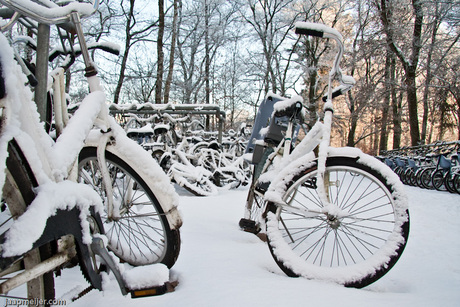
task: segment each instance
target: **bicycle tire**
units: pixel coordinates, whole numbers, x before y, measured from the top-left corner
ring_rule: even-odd
[[[454,175],[453,186],[456,192],[460,194],[460,174],[458,173],[457,173]]]
[[[408,185],[412,185],[411,182],[411,173],[414,171],[410,168],[408,168],[403,172],[402,177],[401,179],[404,184]]]
[[[447,189],[444,183],[444,171],[441,169],[437,169],[432,173],[431,178],[432,185],[434,188],[435,189],[439,191],[446,191]]]
[[[454,174],[450,172],[449,172],[445,174],[444,179],[444,184],[448,192],[449,191],[451,193],[457,193],[454,187]]]
[[[178,258],[180,247],[180,234],[178,229],[172,229],[161,205],[151,189],[141,175],[135,171],[129,160],[106,149],[105,157],[112,179],[114,198],[119,201],[120,218],[108,221],[106,213],[101,217],[104,224],[104,231],[109,241],[109,249],[123,261],[135,266],[156,263],[164,263],[169,269],[173,266]],[[79,181],[91,185],[101,196],[104,200],[106,199],[99,168],[97,161],[97,148],[90,146],[82,149],[79,158]]]
[[[17,143],[13,140],[8,145],[8,157],[6,161],[6,174],[5,183],[3,187],[2,210],[0,214],[2,218],[2,234],[6,232],[11,227],[12,221],[20,216],[35,198],[34,188],[38,186],[32,171],[26,159]],[[27,283],[27,299],[39,299],[45,302],[45,306],[50,306],[49,302],[53,301],[55,297],[54,282],[53,272],[48,272],[32,280]],[[30,251],[11,265],[14,265],[22,261],[24,268],[32,267],[44,260],[49,259],[52,255],[51,243],[48,243]],[[7,218],[10,222],[3,224]],[[1,271],[0,276],[4,276]]]
[[[416,170],[412,169],[412,172],[411,170],[409,181],[411,186],[417,186]]]
[[[431,175],[436,169],[433,167],[428,168],[424,169],[420,175],[420,182],[423,187],[427,189],[434,189],[433,185],[432,184]]]
[[[426,169],[422,168],[420,168],[416,171],[415,175],[415,179],[416,185],[417,186],[421,188],[425,188],[422,184],[421,180],[421,176],[422,172]]]
[[[338,205],[345,216],[336,219],[331,215],[321,214],[311,217],[290,213],[270,202],[267,217],[267,234],[270,251],[277,264],[288,276],[333,281],[348,287],[362,288],[378,280],[393,267],[400,257],[406,245],[409,233],[409,215],[404,194],[400,187],[392,181],[388,183],[378,171],[347,157],[327,158],[326,173],[329,183],[328,194],[332,202]],[[323,207],[318,198],[315,183],[317,164],[304,169],[288,184],[284,197],[285,201],[305,209],[321,211]]]

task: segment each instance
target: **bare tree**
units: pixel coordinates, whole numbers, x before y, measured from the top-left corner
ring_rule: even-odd
[[[288,9],[294,0],[247,0],[246,5],[240,8],[244,20],[251,25],[260,41],[263,52],[265,63],[264,88],[265,92],[271,91],[276,92],[281,89],[278,82],[276,67],[280,62],[278,57],[281,53],[281,49],[288,36],[289,32],[292,28],[295,18],[291,18],[288,22],[282,19],[282,12]],[[284,95],[284,90],[279,94]]]
[[[409,48],[410,56],[406,55],[397,43],[397,38],[394,29],[399,21],[394,19],[392,14],[396,9],[392,4],[390,0],[381,0],[375,2],[378,9],[389,48],[392,50],[399,59],[405,71],[405,81],[408,106],[411,142],[412,145],[418,145],[420,141],[420,134],[418,114],[417,87],[416,81],[417,75],[417,71],[422,43],[422,30],[424,14],[422,4],[422,0],[411,0],[411,4],[413,16],[413,31],[411,39],[411,45]]]
[[[178,30],[177,31],[178,25],[178,16],[181,5],[181,0],[173,0],[173,19],[171,29],[171,42],[169,58],[168,72],[165,84],[164,91],[164,102],[166,105],[169,101],[171,85],[173,77],[174,66],[175,60],[175,54],[177,34]]]
[[[220,48],[229,40],[228,35],[228,27],[231,23],[234,12],[234,8],[231,3],[218,0],[204,0],[190,3],[179,13],[179,26],[177,40],[177,52],[180,68],[178,72],[176,85],[181,92],[181,100],[185,103],[194,103],[201,101],[204,103],[212,101],[212,90],[210,84],[210,78],[213,73],[211,69],[218,53]],[[204,86],[204,94],[202,90]]]
[[[118,104],[120,96],[121,90],[125,77],[129,54],[132,47],[139,42],[147,40],[149,36],[154,29],[158,22],[149,22],[140,24],[136,19],[135,0],[130,0],[126,9],[125,6],[125,1],[122,0],[120,3],[120,8],[123,13],[123,15],[126,19],[124,37],[125,43],[124,48],[124,52],[122,56],[122,61],[120,66],[120,70],[119,77],[117,82],[113,100],[114,104]]]
[[[155,88],[155,103],[159,105],[162,101],[163,76],[164,70],[164,61],[163,40],[165,28],[165,19],[164,0],[158,0],[158,8],[159,14],[158,23],[157,46],[157,70]]]

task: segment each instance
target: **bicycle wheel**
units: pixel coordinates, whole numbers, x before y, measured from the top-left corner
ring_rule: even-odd
[[[333,214],[323,212],[324,207],[318,197],[316,183],[317,166],[307,167],[289,183],[283,199],[290,205],[283,207],[270,203],[267,218],[267,234],[270,250],[277,264],[287,275],[293,277],[302,276],[307,278],[333,281],[348,287],[362,288],[379,279],[391,269],[400,257],[406,245],[409,232],[409,215],[402,189],[393,183],[387,182],[379,172],[350,158],[336,157],[327,159],[325,181],[328,187],[327,192],[330,202],[338,206],[340,212]]]
[[[460,174],[458,173],[457,172],[454,176],[453,182],[453,186],[456,192],[460,194]]]
[[[421,188],[425,188],[422,184],[421,180],[421,176],[422,172],[426,169],[422,168],[420,168],[416,171],[415,176],[415,180],[416,186],[420,187]]]
[[[109,242],[108,248],[123,261],[135,266],[156,263],[162,263],[171,268],[177,259],[180,247],[180,237],[178,229],[171,229],[162,207],[152,191],[141,176],[135,171],[128,161],[107,150],[105,156],[112,183],[114,205],[119,213],[119,217],[111,219],[105,214],[101,217],[104,224],[104,230]],[[101,172],[98,165],[97,152],[96,147],[85,147],[81,152],[79,158],[79,181],[90,185],[106,200],[105,190],[103,186]]]
[[[402,173],[401,171],[400,178],[400,179],[402,183],[407,185],[408,184],[407,177],[407,173],[409,172],[409,168],[406,168]]]
[[[436,190],[441,191],[446,191],[447,189],[445,185],[444,184],[444,172],[442,169],[438,169],[432,173],[431,178],[432,185]]]
[[[11,226],[14,220],[18,218],[25,210],[28,205],[34,200],[35,196],[33,190],[37,185],[36,181],[30,168],[25,158],[16,142],[14,140],[8,144],[8,153],[5,183],[3,187],[2,199],[0,217],[0,232],[2,236],[6,233]],[[7,279],[21,272],[23,268],[31,268],[52,256],[51,244],[46,244],[38,248],[32,250],[22,257],[4,267],[0,273],[3,279]],[[28,299],[40,299],[44,302],[47,302],[46,306],[49,306],[48,302],[55,298],[53,272],[48,272],[28,282],[26,291]],[[10,274],[6,277],[5,278],[5,274]]]
[[[432,168],[427,168],[422,171],[420,175],[420,182],[423,187],[427,189],[434,189],[431,178],[431,174],[435,171],[435,168],[430,167]]]
[[[456,193],[456,191],[454,187],[454,178],[455,174],[451,172],[449,172],[445,174],[444,179],[444,184],[448,192],[449,191],[451,193]]]
[[[417,182],[416,173],[418,171],[413,169],[410,174],[410,178],[409,181],[411,186],[417,186]]]

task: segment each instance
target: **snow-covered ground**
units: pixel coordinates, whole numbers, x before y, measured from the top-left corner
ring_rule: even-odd
[[[363,289],[351,289],[318,281],[286,277],[273,260],[266,244],[253,235],[239,230],[238,222],[242,214],[247,188],[219,192],[218,196],[202,197],[191,196],[184,190],[179,189],[181,210],[184,222],[181,229],[182,247],[178,261],[171,271],[172,278],[180,281],[175,291],[161,296],[133,299],[121,295],[114,279],[107,285],[104,293],[94,290],[70,305],[77,307],[96,306],[100,307],[127,306],[133,307],[154,306],[201,306],[232,306],[354,306],[408,306],[460,306],[460,195],[453,195],[446,192],[429,191],[406,186],[410,199],[411,229],[409,242],[401,259],[389,273],[377,282]],[[78,269],[63,270],[62,276],[56,279],[57,297],[70,289],[87,286]]]

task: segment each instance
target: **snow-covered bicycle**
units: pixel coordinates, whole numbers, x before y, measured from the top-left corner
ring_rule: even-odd
[[[78,262],[85,277],[93,288],[102,289],[102,270],[113,272],[123,294],[130,292],[135,296],[158,294],[166,289],[169,277],[168,270],[176,261],[180,248],[179,229],[182,223],[177,207],[178,197],[167,176],[146,151],[135,142],[129,139],[124,131],[109,114],[104,93],[88,50],[79,18],[91,15],[97,8],[98,0],[88,3],[68,1],[61,6],[53,2],[0,0],[2,4],[13,10],[14,14],[8,23],[0,25],[3,33],[19,21],[26,20],[28,24],[55,24],[72,31],[78,39],[78,51],[82,53],[90,92],[69,120],[63,83],[63,68],[57,68],[52,74],[54,79],[53,98],[55,102],[55,125],[63,127],[55,140],[49,135],[41,122],[30,90],[25,85],[27,80],[16,60],[8,39],[0,32],[0,124],[0,156],[3,161],[1,168],[2,203],[0,217],[0,274],[3,278],[0,284],[0,295],[5,296],[18,286],[27,284],[27,296],[47,303],[55,297],[53,271],[58,271],[70,263]],[[108,249],[125,263],[122,269]],[[136,265],[142,265],[141,274]],[[144,275],[144,282],[138,279]],[[75,45],[70,50],[77,50]]]
[[[273,111],[269,127],[262,132],[263,138],[255,141],[252,161],[256,162],[252,184],[248,194],[244,217],[240,221],[240,228],[258,234],[263,228],[272,255],[279,267],[289,276],[301,276],[312,279],[331,281],[350,287],[364,287],[379,279],[391,269],[400,257],[406,245],[409,233],[409,218],[408,203],[403,186],[398,177],[385,164],[355,148],[332,148],[330,144],[333,109],[332,98],[345,93],[355,85],[354,78],[341,74],[340,63],[344,50],[341,34],[336,30],[316,23],[298,22],[295,29],[297,34],[333,39],[336,43],[338,51],[329,74],[328,89],[325,101],[323,119],[314,125],[291,152],[297,126],[303,122],[305,114],[301,96],[288,99],[269,94]],[[333,81],[339,81],[339,85],[333,89]],[[259,134],[255,127],[254,134]]]

